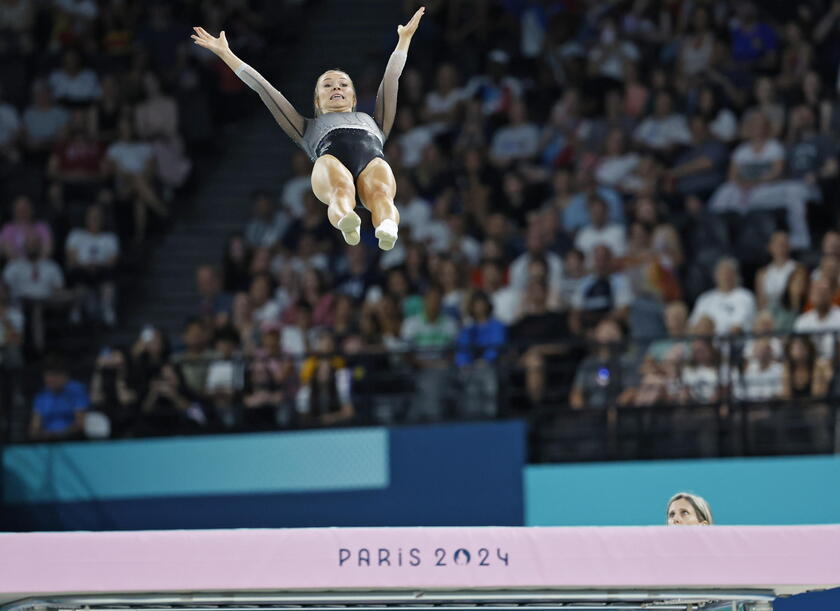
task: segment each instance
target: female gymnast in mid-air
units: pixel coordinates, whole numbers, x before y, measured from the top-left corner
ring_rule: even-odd
[[[218,37],[213,37],[201,27],[194,27],[195,34],[191,36],[195,43],[212,51],[231,68],[240,79],[257,92],[285,133],[310,156],[314,163],[311,179],[314,195],[327,206],[329,222],[340,231],[348,244],[355,245],[360,241],[360,217],[354,212],[357,190],[360,201],[371,213],[379,246],[383,251],[392,249],[398,237],[399,214],[394,204],[396,185],[392,170],[384,158],[383,145],[394,123],[399,78],[406,61],[406,53],[425,10],[421,7],[406,25],[397,26],[399,41],[389,60],[377,94],[374,116],[355,111],[356,96],[352,81],[344,71],[329,70],[318,77],[314,95],[315,119],[305,118],[296,111],[289,101],[256,71],[242,61],[230,49],[223,30]]]

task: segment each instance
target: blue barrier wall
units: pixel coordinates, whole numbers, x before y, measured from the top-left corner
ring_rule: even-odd
[[[3,509],[1,525],[6,530],[96,530],[198,528],[360,526],[522,525],[523,520],[522,479],[525,457],[525,426],[519,422],[378,429],[357,429],[226,436],[20,446],[8,448],[3,453]]]
[[[670,461],[657,461],[630,463],[567,464],[527,466],[525,475],[526,526],[627,525],[650,525],[664,522],[666,500],[677,491],[695,492],[710,501],[716,522],[724,524],[766,525],[839,523],[840,517],[840,456],[804,456],[798,457]]]

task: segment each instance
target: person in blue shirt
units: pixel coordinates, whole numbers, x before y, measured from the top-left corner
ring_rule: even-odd
[[[731,48],[732,58],[738,62],[755,62],[761,60],[767,55],[776,51],[779,46],[779,38],[772,26],[759,20],[758,9],[756,5],[745,1],[738,10],[739,19],[731,29]]]
[[[468,314],[472,321],[462,329],[457,339],[455,361],[460,370],[463,395],[458,404],[459,415],[466,417],[493,417],[497,410],[498,380],[495,364],[506,341],[506,326],[492,316],[492,302],[484,292],[476,292],[470,298],[468,305]]]
[[[35,397],[30,425],[30,440],[45,440],[64,439],[80,436],[83,430],[83,419],[90,402],[85,386],[81,383],[70,379],[66,366],[59,359],[49,359],[44,369],[44,380],[45,388]]]

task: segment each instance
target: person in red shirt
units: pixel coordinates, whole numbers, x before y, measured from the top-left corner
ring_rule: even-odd
[[[104,155],[104,147],[94,136],[87,120],[87,116],[83,110],[77,110],[72,113],[65,135],[56,142],[48,163],[47,173],[50,180],[62,187],[65,198],[76,199],[92,199],[100,188],[102,179],[102,163]]]

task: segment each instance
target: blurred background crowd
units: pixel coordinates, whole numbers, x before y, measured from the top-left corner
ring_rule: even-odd
[[[785,405],[804,427],[805,450],[830,446],[840,312],[840,70],[840,0],[729,2],[714,0],[430,0],[401,79],[397,120],[385,153],[397,176],[401,239],[389,253],[377,250],[371,231],[356,248],[345,246],[309,187],[310,162],[300,150],[275,161],[289,178],[279,185],[249,184],[250,197],[229,203],[253,213],[192,275],[198,299],[177,334],[153,324],[128,329],[132,339],[119,345],[98,337],[61,351],[60,335],[74,325],[121,326],[121,290],[159,235],[168,232],[173,206],[191,200],[194,176],[208,157],[226,154],[216,134],[232,137],[242,115],[265,112],[222,63],[185,43],[194,22],[215,33],[223,26],[236,53],[263,71],[283,46],[295,47],[297,26],[324,0],[278,3],[241,0],[166,3],[78,0],[0,0],[0,87],[0,187],[3,205],[0,349],[5,370],[39,366],[44,388],[22,396],[29,438],[146,435],[340,424],[434,421],[450,418],[533,417],[535,433],[572,447],[578,459],[623,413],[633,415],[635,432],[665,420],[672,440],[690,434],[696,453],[719,453],[724,420],[779,429],[772,406]],[[354,77],[360,111],[370,112],[392,40],[377,33],[378,46]],[[630,456],[644,455],[647,446],[641,433],[625,449]],[[409,0],[397,8],[404,19],[422,3]],[[304,115],[311,112],[304,97],[293,100]],[[77,352],[90,355],[84,368],[75,363]],[[283,92],[287,81],[269,78]]]

